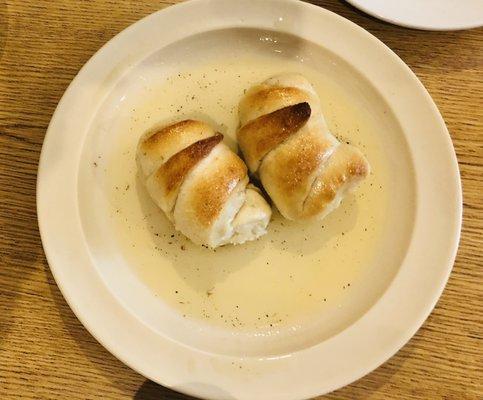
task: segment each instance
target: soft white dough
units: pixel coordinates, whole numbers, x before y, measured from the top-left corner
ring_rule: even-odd
[[[250,184],[249,184],[246,190],[246,196],[245,201],[238,213],[233,221],[234,234],[230,241],[232,244],[241,244],[247,241],[254,240],[265,234],[271,215],[271,209],[256,187]]]

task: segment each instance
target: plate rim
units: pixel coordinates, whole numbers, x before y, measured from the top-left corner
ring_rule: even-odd
[[[127,28],[109,41],[85,64],[70,84],[55,111],[45,137],[40,158],[37,185],[37,209],[39,228],[45,253],[54,278],[65,299],[77,317],[91,334],[112,354],[126,364],[146,377],[186,394],[208,398],[226,398],[227,393],[217,391],[218,387],[213,388],[196,385],[180,385],[153,375],[151,370],[144,368],[134,361],[134,355],[121,351],[92,321],[97,319],[86,313],[86,300],[74,299],[65,274],[59,262],[60,257],[66,259],[66,254],[58,255],[64,252],[51,239],[56,237],[56,231],[52,232],[52,212],[51,205],[53,192],[46,182],[53,181],[49,176],[52,164],[48,159],[53,157],[53,136],[58,136],[62,125],[62,114],[70,102],[72,108],[74,92],[80,90],[80,82],[89,75],[88,69],[98,62],[101,55],[115,47],[119,47],[123,40],[145,24],[158,19],[167,19],[169,15],[182,14],[192,8],[208,6],[220,6],[227,3],[234,4],[228,0],[192,0],[163,9],[145,17]],[[433,117],[438,121],[446,143],[445,151],[449,151],[447,162],[451,168],[453,182],[455,189],[453,224],[456,228],[452,233],[451,247],[445,267],[440,277],[438,286],[410,328],[398,336],[398,341],[392,345],[390,351],[386,351],[374,360],[370,366],[321,389],[313,389],[295,393],[276,393],[271,398],[284,399],[295,399],[311,397],[335,390],[356,380],[370,372],[391,357],[410,339],[423,323],[437,302],[444,288],[452,268],[458,247],[462,217],[462,196],[458,165],[450,137],[441,115],[429,94],[408,66],[384,44],[362,28],[340,16],[321,7],[294,0],[246,0],[238,2],[253,7],[262,7],[261,3],[270,4],[277,3],[282,10],[282,5],[299,9],[306,13],[315,13],[338,25],[344,25],[365,40],[369,38],[374,43],[396,62],[419,89],[419,93],[433,112]],[[270,369],[275,364],[290,369],[296,357],[274,358],[267,360]],[[106,292],[102,299],[113,312],[124,315],[126,311]],[[99,293],[108,290],[101,281],[94,284]],[[65,201],[75,201],[75,196],[71,193],[61,198]],[[167,343],[167,349],[181,351],[177,344]],[[251,367],[257,365],[247,360],[237,360],[242,364]],[[237,392],[235,398],[246,398],[243,393]],[[207,374],[208,380],[221,376]],[[145,333],[146,327],[139,327],[138,332]],[[313,349],[308,349],[300,352],[306,354]],[[130,325],[139,323],[133,319]],[[196,353],[200,357],[210,357]],[[237,357],[227,357],[231,360]],[[214,354],[215,359],[220,357]],[[131,318],[125,314],[126,319]]]

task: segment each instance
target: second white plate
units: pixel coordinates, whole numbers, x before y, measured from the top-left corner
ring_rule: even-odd
[[[388,22],[406,27],[425,30],[439,30],[443,31],[468,29],[483,26],[483,1],[479,0],[463,0],[459,1],[455,0],[346,0],[350,3],[361,10],[375,17]]]

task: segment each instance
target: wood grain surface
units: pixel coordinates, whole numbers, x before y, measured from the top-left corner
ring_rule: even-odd
[[[35,191],[37,166],[42,143],[50,118],[65,89],[81,67],[107,40],[138,19],[175,2],[147,0],[0,0],[0,367],[0,399],[185,399],[189,398],[152,383],[122,364],[105,350],[87,332],[69,309],[52,277],[41,246],[36,217]],[[387,44],[415,71],[437,103],[448,126],[457,152],[464,189],[464,223],[459,253],[447,287],[435,310],[419,332],[396,356],[372,373],[351,385],[324,397],[328,399],[483,399],[482,306],[483,188],[483,29],[455,32],[426,32],[404,29],[372,19],[343,2],[332,0],[320,0],[314,2],[356,22]]]

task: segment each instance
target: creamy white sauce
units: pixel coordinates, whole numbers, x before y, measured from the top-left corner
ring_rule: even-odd
[[[231,328],[251,330],[268,330],[298,326],[315,315],[341,305],[354,292],[363,292],[377,271],[373,262],[381,247],[388,204],[387,190],[389,165],[382,146],[376,120],[355,102],[343,88],[321,73],[297,61],[285,61],[282,66],[277,57],[266,55],[247,58],[221,58],[206,64],[199,63],[191,69],[185,66],[168,77],[161,76],[140,89],[138,100],[121,102],[119,107],[129,108],[129,118],[120,126],[112,157],[106,163],[107,184],[112,218],[124,256],[133,267],[140,278],[160,299],[173,306],[184,316]],[[244,90],[275,74],[292,71],[302,73],[311,81],[320,96],[325,117],[332,133],[341,140],[358,146],[368,158],[373,172],[355,194],[348,196],[339,208],[323,221],[307,223],[289,222],[275,212],[267,235],[255,242],[211,250],[197,246],[177,232],[151,200],[136,177],[135,151],[139,135],[156,123],[198,117],[213,123],[225,136],[225,141],[236,151],[235,132],[238,124],[237,107]]]

